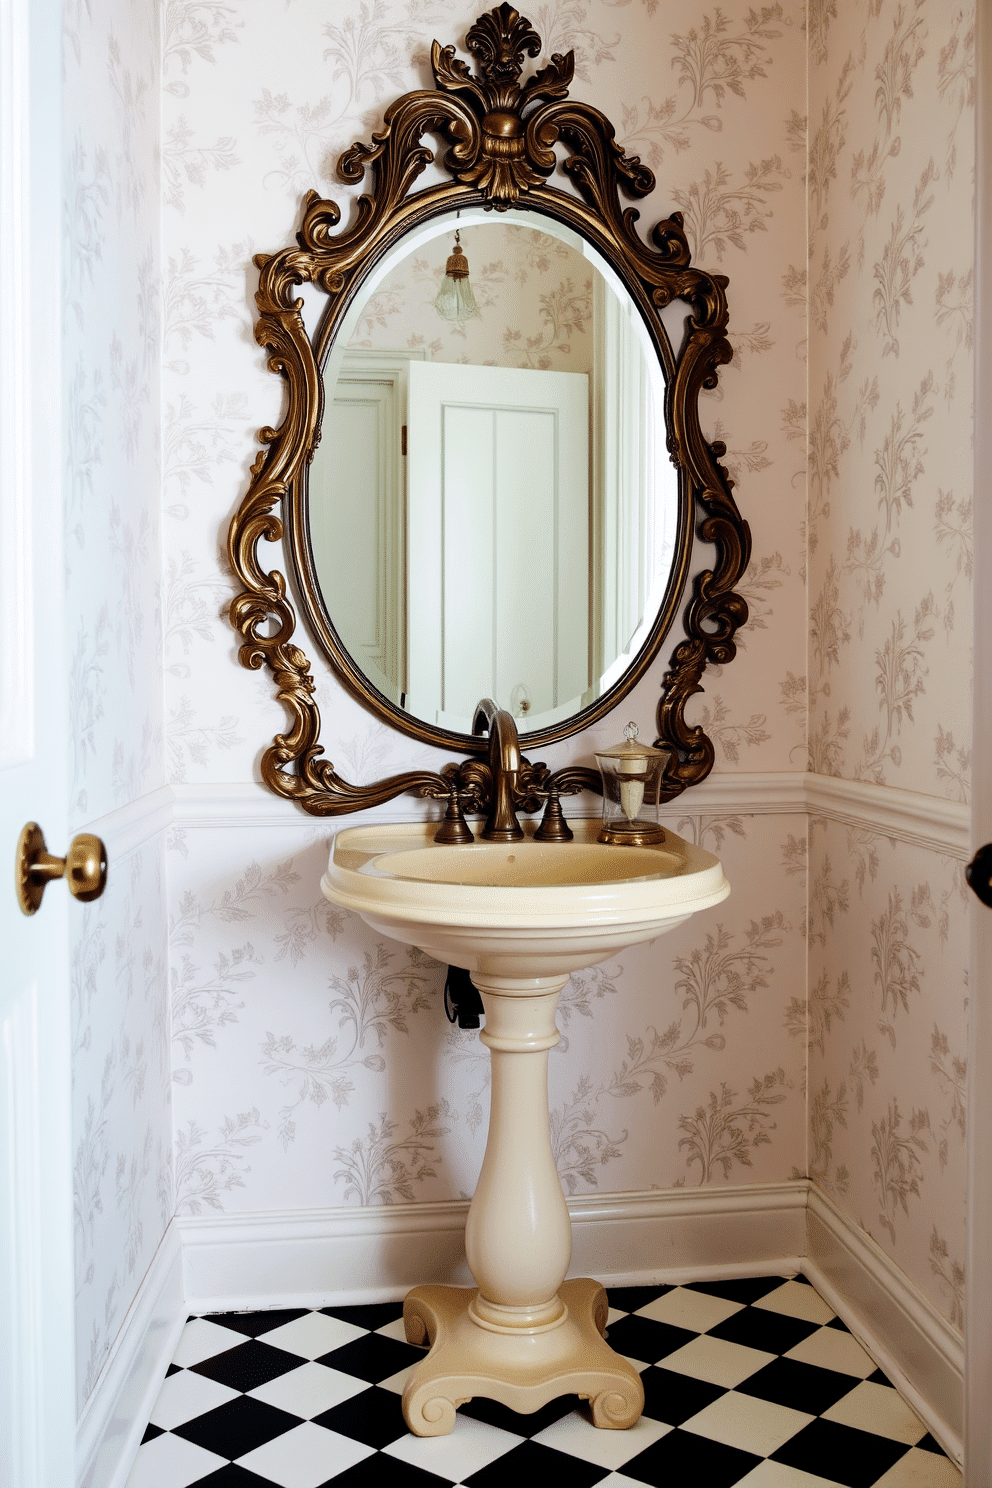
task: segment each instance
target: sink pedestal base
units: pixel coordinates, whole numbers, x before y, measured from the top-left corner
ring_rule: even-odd
[[[604,1342],[608,1303],[602,1285],[584,1277],[563,1282],[557,1295],[562,1307],[556,1320],[530,1329],[475,1321],[472,1310],[478,1291],[439,1285],[419,1285],[408,1294],[403,1305],[406,1337],[413,1344],[431,1343],[430,1354],[414,1369],[403,1391],[403,1415],[410,1430],[420,1436],[444,1435],[454,1428],[456,1407],[479,1395],[496,1400],[519,1413],[532,1413],[559,1395],[576,1394],[590,1401],[595,1426],[622,1430],[633,1426],[643,1410],[644,1390],[637,1370]]]
[[[643,1387],[637,1372],[604,1342],[608,1303],[601,1284],[589,1279],[565,1280],[571,1249],[570,1218],[555,1165],[550,1136],[547,1080],[549,1051],[559,1040],[554,1008],[568,973],[528,977],[501,975],[472,966],[472,976],[486,1008],[486,1026],[479,1038],[490,1050],[492,1082],[490,1121],[486,1152],[466,1226],[466,1256],[478,1291],[431,1284],[415,1288],[406,1298],[403,1314],[410,1342],[430,1341],[431,1353],[414,1370],[403,1393],[403,1413],[409,1429],[417,1435],[444,1435],[453,1429],[457,1405],[479,1394],[529,1414],[557,1396],[573,1393],[591,1399],[595,1425],[623,1430],[635,1424],[643,1407]]]

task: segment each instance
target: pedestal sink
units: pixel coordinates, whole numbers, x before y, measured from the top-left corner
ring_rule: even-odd
[[[670,833],[661,845],[626,847],[597,843],[599,821],[573,822],[574,841],[541,844],[529,833],[522,842],[439,845],[432,841],[435,823],[352,827],[337,833],[321,889],[335,903],[354,911],[383,935],[418,947],[442,962],[468,969],[482,997],[487,1023],[480,1037],[492,1053],[492,1100],[487,1148],[466,1228],[466,1255],[478,1290],[436,1285],[416,1286],[403,1303],[407,1338],[432,1348],[412,1373],[402,1395],[407,1427],[420,1436],[451,1432],[457,1406],[479,1394],[530,1414],[557,1396],[573,1393],[589,1399],[595,1426],[627,1429],[643,1410],[643,1387],[637,1371],[605,1343],[607,1295],[593,1279],[564,1280],[571,1253],[570,1220],[551,1152],[547,1090],[548,1051],[559,1041],[554,1009],[571,971],[594,964],[632,944],[653,938],[725,898],[730,889],[717,858]]]

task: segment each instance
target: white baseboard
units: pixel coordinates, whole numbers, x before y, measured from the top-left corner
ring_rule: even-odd
[[[178,1221],[182,1241],[186,1298],[191,1311],[204,1312],[282,1306],[316,1306],[398,1299],[413,1285],[428,1281],[473,1285],[463,1254],[467,1202],[383,1206],[373,1209],[329,1209],[283,1214],[184,1218]],[[798,1270],[805,1247],[806,1183],[799,1182],[734,1188],[656,1191],[580,1196],[568,1202],[574,1231],[570,1275],[588,1274],[615,1285]]]
[[[957,1463],[962,1461],[964,1350],[963,1337],[944,1319],[892,1259],[815,1185],[810,1183],[807,1214],[807,1244],[803,1272],[926,1423],[933,1436]]]
[[[79,1488],[123,1488],[189,1311],[183,1295],[181,1240],[174,1223],[166,1232],[140,1286],[93,1391],[78,1422],[76,1433],[76,1478]]]

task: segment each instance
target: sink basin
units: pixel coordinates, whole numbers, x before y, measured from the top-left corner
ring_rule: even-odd
[[[406,1338],[432,1347],[405,1382],[402,1405],[405,1422],[418,1435],[443,1435],[455,1427],[457,1407],[479,1393],[520,1412],[532,1412],[565,1393],[588,1399],[595,1426],[623,1430],[636,1423],[644,1403],[643,1383],[635,1366],[612,1351],[604,1338],[609,1305],[604,1289],[589,1277],[565,1280],[571,1251],[570,1218],[556,1170],[550,1136],[548,1105],[548,1053],[560,1040],[554,1017],[557,999],[570,974],[637,942],[648,940],[723,900],[730,891],[718,859],[671,833],[662,844],[630,847],[597,843],[599,821],[573,822],[573,842],[535,842],[532,823],[518,843],[435,844],[436,823],[351,827],[337,833],[321,889],[332,902],[354,911],[383,935],[418,947],[440,961],[469,970],[485,1007],[486,1025],[480,1036],[491,1056],[491,1110],[486,1154],[466,1224],[466,1254],[477,1290],[428,1283],[414,1288],[403,1303]]]
[[[337,834],[322,888],[329,899],[354,911],[388,937],[413,944],[439,960],[481,973],[534,976],[566,973],[596,963],[628,945],[654,937],[726,897],[730,890],[718,859],[669,832],[664,844],[630,847],[597,843],[599,821],[572,822],[574,841],[542,844],[533,839],[534,823],[521,843],[478,843],[456,846],[434,844],[435,823],[347,828]]]

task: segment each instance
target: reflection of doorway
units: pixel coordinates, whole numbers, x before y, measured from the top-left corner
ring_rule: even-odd
[[[646,638],[646,627],[661,605],[670,576],[677,523],[677,477],[667,450],[664,415],[664,385],[654,357],[645,353],[643,330],[635,307],[597,276],[593,285],[595,345],[593,391],[593,486],[594,492],[593,571],[597,578],[597,600],[593,620],[594,671],[604,691],[626,668],[632,656]]]
[[[521,717],[574,706],[590,685],[589,606],[588,383],[586,374],[419,362],[409,367],[409,511],[408,706],[417,716],[463,728],[480,696],[489,695]]]
[[[339,624],[347,616],[345,645],[360,668],[388,699],[399,705],[406,690],[405,481],[402,435],[407,416],[407,369],[423,352],[346,350],[334,389],[325,409],[323,443],[335,452],[333,462],[314,461],[309,472],[309,530],[316,571],[331,617]]]

